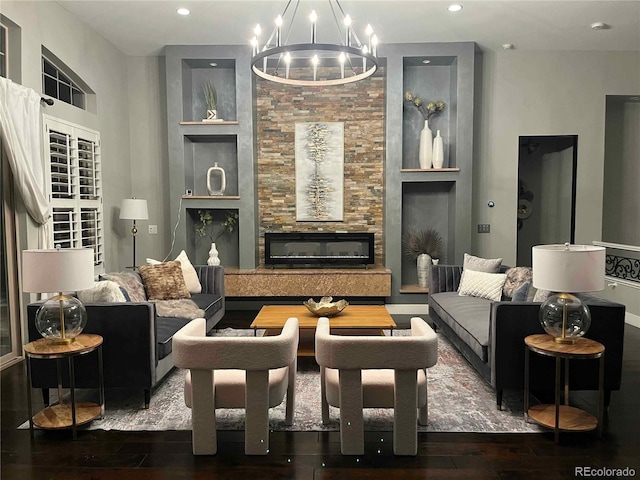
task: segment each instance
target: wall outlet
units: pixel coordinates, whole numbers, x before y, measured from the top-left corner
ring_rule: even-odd
[[[148,228],[148,233],[151,235],[157,234],[158,232],[158,230],[157,225],[149,225]]]
[[[478,224],[477,227],[477,232],[480,233],[490,233],[490,224]]]

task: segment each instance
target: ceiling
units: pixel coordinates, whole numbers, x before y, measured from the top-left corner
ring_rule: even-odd
[[[528,51],[579,50],[586,51],[640,51],[640,0],[613,1],[553,0],[457,0],[464,8],[458,13],[447,12],[447,6],[454,1],[426,0],[343,0],[339,3],[352,18],[355,30],[362,40],[364,27],[370,22],[382,43],[447,42],[475,41],[483,50],[501,50],[504,43],[512,43],[517,50]],[[161,54],[163,45],[248,45],[254,25],[259,22],[270,34],[275,17],[284,10],[288,0],[138,0],[130,1],[108,0],[73,0],[56,2],[95,30],[127,55],[144,56]],[[310,34],[307,17],[312,8],[318,11],[318,42],[338,43],[337,29],[327,0],[302,0],[294,24],[298,29],[292,29],[289,43],[309,40]],[[609,25],[608,29],[592,30],[590,25],[595,22],[603,22]],[[175,14],[178,7],[190,8],[192,15],[182,16]]]

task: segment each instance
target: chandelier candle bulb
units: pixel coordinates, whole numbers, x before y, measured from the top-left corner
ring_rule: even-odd
[[[310,18],[312,24],[311,39],[311,43],[316,43],[316,27],[317,15],[315,10],[312,10],[311,15],[310,13],[309,20]]]
[[[378,39],[377,35],[374,34],[372,37],[371,41],[372,45],[372,55],[375,57],[377,57],[377,51]]]
[[[367,34],[368,38],[368,43],[370,49],[371,45],[373,30],[372,26],[369,23],[366,27],[365,32]]]
[[[259,37],[261,32],[261,28],[259,24],[256,24],[253,31],[255,36],[255,44],[256,52],[257,54],[260,50],[259,48],[259,44],[258,37]]]
[[[367,55],[369,51],[367,45],[365,45],[362,47],[363,59],[362,57],[363,70],[363,74],[365,70],[366,72],[366,55]]]
[[[276,27],[276,46],[279,47],[281,46],[281,29],[283,22],[282,16],[280,15],[279,14],[275,21]]]
[[[347,14],[344,19],[345,31],[345,44],[346,46],[350,46],[351,42],[351,34],[350,30],[351,24],[351,17]]]

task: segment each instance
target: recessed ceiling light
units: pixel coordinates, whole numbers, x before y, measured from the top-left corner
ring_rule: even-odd
[[[453,4],[448,7],[448,11],[451,12],[457,12],[461,10],[463,8],[462,5],[458,4]]]
[[[640,101],[640,97],[636,96],[632,97],[630,97],[629,100],[634,101]]]
[[[428,64],[431,63],[431,60],[427,59],[426,59],[422,60],[423,65],[424,64]]]
[[[185,8],[179,8],[178,10],[177,8],[177,13],[184,16],[188,15],[191,13],[189,9]]]
[[[611,26],[603,22],[596,22],[591,24],[591,28],[594,30],[600,30],[609,29],[610,27]]]
[[[208,64],[212,67],[216,67],[219,65],[215,62],[211,62]]]
[[[512,44],[510,43],[506,43],[502,45],[502,48],[505,50],[511,50],[515,48],[516,47]]]

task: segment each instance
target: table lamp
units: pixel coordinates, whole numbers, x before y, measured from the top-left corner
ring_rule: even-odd
[[[89,248],[71,249],[58,249],[44,250],[24,250],[22,254],[22,266],[23,274],[22,283],[24,292],[40,293],[59,292],[58,294],[47,299],[38,310],[36,314],[36,327],[42,336],[54,343],[65,344],[71,343],[82,331],[86,324],[87,315],[84,305],[75,297],[71,295],[65,295],[64,292],[73,292],[90,288],[94,286],[94,250]]]
[[[586,333],[590,325],[591,319],[589,308],[571,293],[599,291],[604,289],[605,273],[605,247],[585,245],[571,245],[566,243],[562,245],[539,245],[532,248],[533,287],[554,292],[541,306],[539,316],[541,324],[547,333],[552,336],[557,343],[571,344]]]
[[[131,199],[123,199],[121,204],[120,213],[120,219],[126,219],[134,221],[131,230],[133,238],[133,261],[132,268],[134,269],[137,267],[136,262],[136,239],[137,233],[136,220],[145,220],[149,218],[148,215],[147,201],[143,199],[138,199],[134,197]]]

